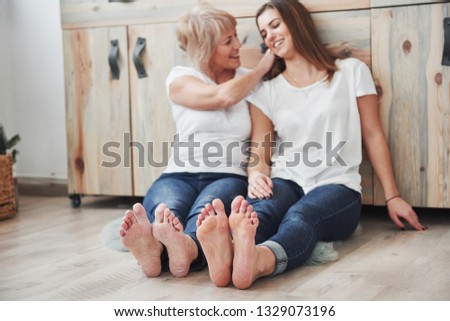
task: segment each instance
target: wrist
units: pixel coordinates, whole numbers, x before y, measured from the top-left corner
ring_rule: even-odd
[[[387,203],[397,198],[400,198],[401,196],[400,194],[396,194],[390,197],[385,200],[385,204],[389,204]]]

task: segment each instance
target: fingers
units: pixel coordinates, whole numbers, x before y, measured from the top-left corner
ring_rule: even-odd
[[[427,228],[420,223],[417,215],[412,209],[405,218],[408,222],[415,230],[419,231],[423,231],[427,229]]]
[[[397,227],[398,229],[405,230],[405,226],[401,221],[396,215],[392,216],[391,217],[391,218],[394,223]]]
[[[266,198],[270,198],[273,194],[272,187],[272,183],[269,177],[268,180],[262,178],[249,183],[248,190],[248,194],[250,198],[257,198],[261,199]]]
[[[427,229],[426,227],[421,224],[417,215],[415,211],[411,207],[410,205],[400,198],[398,200],[390,202],[388,206],[389,213],[392,220],[396,226],[400,229],[405,230],[405,226],[402,222],[402,220],[406,221],[411,227],[418,231],[423,231]]]

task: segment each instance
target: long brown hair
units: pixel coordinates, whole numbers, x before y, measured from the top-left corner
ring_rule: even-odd
[[[273,9],[277,11],[290,32],[293,40],[293,44],[296,50],[310,63],[320,70],[326,70],[328,74],[328,80],[331,80],[334,74],[338,69],[335,62],[335,58],[331,55],[321,42],[316,28],[310,13],[298,0],[271,0],[260,7],[256,15],[256,22],[258,26],[258,18],[262,13],[268,9]],[[286,69],[285,64],[283,59],[278,59],[266,77],[270,79],[274,77]]]

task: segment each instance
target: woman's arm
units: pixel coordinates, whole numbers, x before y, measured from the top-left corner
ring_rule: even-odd
[[[170,85],[170,99],[176,103],[193,109],[202,110],[206,110],[227,108],[235,104],[246,97],[249,93],[270,69],[274,60],[274,55],[267,51],[256,67],[246,74],[232,79],[218,85],[210,85],[205,83],[197,78],[190,76],[184,76],[176,78]]]
[[[252,123],[252,131],[251,140],[252,144],[250,150],[250,161],[247,168],[249,185],[248,188],[248,196],[251,198],[269,198],[272,194],[272,190],[273,186],[270,178],[272,149],[272,142],[274,142],[274,138],[273,125],[270,119],[258,108],[251,104],[250,105],[250,112]]]
[[[375,95],[369,95],[356,98],[360,115],[363,140],[375,173],[380,181],[383,189],[390,218],[400,230],[405,228],[402,219],[406,220],[411,226],[417,230],[425,230],[425,228],[419,221],[417,215],[409,204],[401,198],[395,180],[388,145],[381,124],[379,116],[378,97]]]

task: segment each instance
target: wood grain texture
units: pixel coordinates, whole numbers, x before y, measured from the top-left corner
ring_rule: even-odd
[[[370,67],[371,63],[370,58],[370,10],[357,10],[355,11],[337,12],[317,13],[313,14],[313,19],[322,41],[325,45],[336,57],[341,58],[355,57],[365,62]]]
[[[173,22],[177,20],[180,15],[196,4],[201,3],[208,3],[216,7],[227,11],[237,17],[253,17],[260,6],[266,2],[266,0],[172,0],[168,1],[150,0],[144,0],[120,3],[115,2],[111,3],[104,0],[96,0],[92,1],[82,0],[62,0],[61,5],[61,21],[64,29],[95,27],[106,26],[117,26],[127,24],[139,24],[161,22]],[[301,2],[312,12],[336,11],[340,10],[361,9],[366,9],[370,7],[370,0],[306,0]]]
[[[120,3],[116,2],[108,3],[94,3],[70,4],[61,6],[61,21],[63,29],[114,26],[162,22],[175,22],[181,14],[189,10],[192,6],[196,4],[198,0],[173,0],[167,1],[149,0],[144,2],[140,2]]]
[[[447,0],[371,0],[371,7],[375,8],[376,7],[382,7],[408,5],[428,4],[435,3],[444,3],[449,1]]]
[[[315,12],[336,11],[347,10],[362,9],[366,9],[370,8],[370,0],[300,0],[310,12]]]
[[[373,37],[372,42],[373,72],[381,94],[380,106],[383,126],[389,141],[395,173],[401,194],[414,206],[449,207],[449,155],[450,137],[449,133],[450,113],[450,99],[449,95],[450,75],[449,67],[441,66],[443,46],[443,34],[442,21],[450,12],[450,4],[426,5],[402,7],[372,10]],[[384,204],[384,197],[378,180],[375,182],[375,204]]]
[[[130,131],[128,80],[128,63],[126,54],[127,42],[125,27],[85,30],[64,31],[64,44],[67,134],[69,193],[116,195],[132,195],[131,184],[131,167],[124,167],[122,162],[113,167],[103,166],[102,163],[115,161],[104,153],[105,144],[113,143],[115,147],[110,150],[123,161],[124,153],[124,145],[116,146],[123,141],[123,134]],[[119,63],[121,71],[120,80],[113,80],[111,74],[108,61],[108,55],[110,48],[110,42],[114,39],[119,40],[120,56]]]
[[[311,12],[321,12],[336,11],[360,9],[366,9],[370,8],[370,0],[302,0],[301,3]],[[267,0],[199,0],[198,3],[208,3],[216,7],[226,10],[237,17],[254,17],[257,11]]]
[[[166,92],[165,80],[173,67],[177,64],[188,64],[182,59],[186,57],[179,52],[174,23],[165,23],[161,24],[152,24],[129,27],[129,53],[131,62],[136,41],[140,37],[146,39],[146,48],[141,54],[141,60],[146,70],[148,76],[144,78],[138,78],[134,65],[130,67],[131,112],[133,141],[137,143],[132,149],[133,161],[134,195],[144,195],[153,181],[160,176],[167,164],[173,140],[176,133],[172,112]]]

